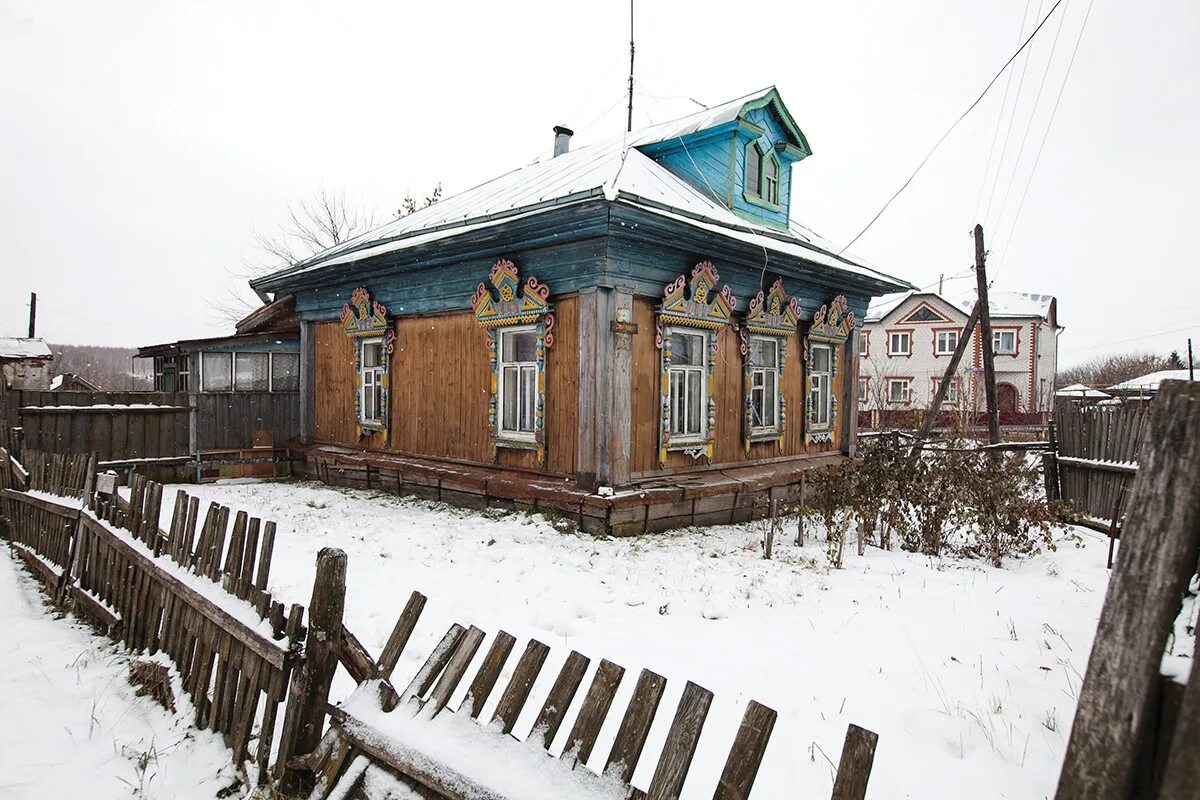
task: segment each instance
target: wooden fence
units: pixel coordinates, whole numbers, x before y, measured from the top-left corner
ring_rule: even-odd
[[[1111,406],[1085,406],[1069,402],[1060,402],[1056,408],[1054,431],[1055,458],[1048,463],[1048,471],[1056,472],[1058,480],[1049,482],[1051,494],[1057,491],[1056,499],[1067,500],[1082,517],[1081,524],[1109,533],[1118,530],[1124,501],[1138,468],[1138,457],[1151,403],[1133,403]]]
[[[591,659],[572,650],[546,696],[522,746],[509,741],[551,649],[533,638],[526,644],[489,719],[480,716],[518,642],[511,634],[500,630],[491,643],[457,711],[448,705],[487,636],[476,626],[452,625],[405,688],[398,692],[389,681],[397,656],[423,609],[426,598],[414,592],[377,665],[361,645],[343,630],[340,658],[361,683],[358,693],[332,711],[334,725],[309,757],[294,759],[291,766],[312,770],[316,775],[312,798],[364,798],[363,778],[371,765],[423,797],[464,800],[564,796],[569,783],[572,795],[612,796],[614,789],[632,798],[678,798],[687,777],[713,696],[707,689],[688,681],[675,711],[648,788],[644,793],[630,785],[665,693],[666,678],[647,669],[642,669],[610,750],[602,761],[594,748],[626,670],[608,659],[599,662],[569,732],[562,725],[583,683]],[[750,794],[777,717],[774,710],[750,700],[714,791],[714,800],[745,800]],[[833,800],[856,800],[865,796],[878,736],[874,733],[850,724],[832,794]],[[453,754],[422,747],[420,735],[395,738],[391,714],[403,729],[412,718],[431,726],[442,713],[451,713],[460,720],[487,723],[476,728],[477,743],[460,739],[461,748]],[[473,767],[481,753],[510,757],[520,792],[501,792]],[[561,762],[529,758],[529,741],[549,753],[556,740],[561,741]]]
[[[134,651],[163,652],[174,662],[196,710],[195,725],[221,733],[238,764],[252,757],[265,781],[277,725],[278,709],[288,696],[289,675],[303,659],[304,607],[293,603],[288,610],[266,590],[274,547],[275,525],[212,503],[201,521],[198,500],[178,491],[169,530],[159,530],[162,486],[136,476],[127,503],[115,494],[95,494],[95,455],[89,457],[89,469],[78,469],[77,457],[26,452],[31,461],[30,484],[40,492],[60,495],[56,499],[8,488],[0,489],[0,512],[15,550],[56,600],[63,602]],[[249,742],[256,737],[257,745],[252,755]]]
[[[1146,427],[1137,476],[1132,485],[1120,554],[1111,578],[1079,700],[1057,792],[1058,800],[1079,798],[1184,800],[1200,797],[1200,758],[1196,757],[1200,733],[1200,670],[1195,663],[1195,617],[1182,612],[1200,602],[1194,581],[1200,558],[1200,383],[1167,383],[1156,397],[1148,419],[1139,420]],[[1164,652],[1187,653],[1192,652],[1186,686],[1164,674]]]
[[[282,446],[290,439],[300,434],[299,392],[233,392],[229,393],[196,393],[191,396],[196,409],[194,448],[199,450],[245,448],[255,446],[255,432],[269,432],[273,445]]]

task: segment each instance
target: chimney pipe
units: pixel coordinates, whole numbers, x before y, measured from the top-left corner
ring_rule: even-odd
[[[29,324],[28,327],[28,338],[35,338],[36,332],[36,319],[37,297],[36,293],[31,292],[30,299]]]
[[[570,140],[574,132],[570,129],[564,126],[555,126],[553,130],[555,134],[553,156],[557,157],[569,152]]]

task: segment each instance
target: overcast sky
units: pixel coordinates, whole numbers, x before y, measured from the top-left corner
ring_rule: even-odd
[[[277,229],[289,205],[326,187],[390,216],[406,195],[422,196],[439,181],[451,195],[549,152],[555,123],[575,127],[577,145],[621,133],[628,62],[628,5],[621,2],[390,3],[222,2],[0,2],[0,334],[24,335],[29,291],[39,293],[39,334],[54,342],[136,345],[221,333],[228,326],[209,306],[223,300],[247,261],[258,261],[253,232]],[[1184,350],[1188,335],[1200,340],[1200,279],[1196,253],[1200,139],[1200,5],[1192,0],[1137,3],[1096,0],[1037,167],[1029,181],[1089,0],[1065,0],[1024,55],[957,129],[899,199],[852,249],[875,266],[926,287],[945,274],[948,297],[973,290],[971,225],[984,223],[996,288],[1056,294],[1059,300],[1063,365],[1114,349]],[[1039,0],[713,3],[638,0],[635,125],[661,122],[775,83],[815,152],[794,168],[792,216],[838,243],[852,240],[1009,56],[1032,27]]]

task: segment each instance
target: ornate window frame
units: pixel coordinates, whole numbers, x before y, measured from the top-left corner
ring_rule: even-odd
[[[485,329],[488,337],[489,364],[491,375],[488,414],[488,428],[494,459],[501,447],[536,451],[538,464],[545,465],[545,371],[546,353],[553,346],[555,320],[549,287],[532,275],[522,284],[518,269],[512,261],[500,258],[489,270],[487,283],[481,281],[470,299],[477,325]],[[508,435],[500,429],[499,389],[500,381],[499,329],[530,326],[536,331],[536,385],[533,435]]]
[[[744,362],[743,421],[743,448],[748,452],[752,443],[774,441],[782,448],[786,424],[786,398],[783,388],[784,365],[787,354],[788,338],[796,331],[802,310],[798,299],[788,297],[783,287],[782,279],[777,279],[766,294],[761,291],[751,300],[745,321],[739,332],[741,354]],[[777,341],[777,376],[778,414],[777,425],[770,430],[755,429],[753,425],[752,404],[752,378],[754,370],[750,357],[750,336],[759,336]]]
[[[657,313],[656,328],[656,346],[660,351],[660,404],[659,463],[665,467],[668,451],[681,450],[696,459],[704,456],[711,464],[715,439],[716,417],[716,404],[713,387],[713,379],[720,329],[730,324],[738,302],[727,284],[716,292],[719,276],[714,264],[703,260],[692,268],[690,280],[681,275],[665,288],[662,303]],[[695,436],[672,437],[670,426],[670,383],[669,376],[671,346],[668,327],[690,328],[704,333],[707,344],[705,380],[702,392],[707,398],[707,413],[703,439],[699,442]]]
[[[846,340],[853,333],[856,322],[853,312],[848,311],[848,305],[844,295],[838,295],[826,305],[822,305],[815,313],[804,341],[804,360],[806,365],[805,396],[805,438],[806,444],[830,443],[837,427],[839,406],[839,378]],[[812,403],[812,380],[810,366],[810,351],[813,344],[830,345],[832,352],[830,371],[830,411],[827,423],[817,424],[817,412]]]
[[[350,302],[343,305],[341,320],[343,332],[354,339],[356,384],[354,388],[355,419],[359,438],[366,438],[379,433],[386,441],[390,416],[390,361],[395,347],[395,331],[388,321],[388,311],[382,303],[372,300],[369,291],[364,287],[358,287],[352,293]],[[364,422],[362,414],[363,366],[363,343],[382,339],[382,387],[378,422]]]

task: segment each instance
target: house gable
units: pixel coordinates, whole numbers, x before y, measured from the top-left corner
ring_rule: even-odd
[[[812,154],[807,141],[773,88],[759,97],[744,104],[733,120],[688,134],[641,146],[641,151],[709,197],[725,206],[744,219],[784,230],[788,229],[793,164]],[[758,179],[747,184],[747,165],[753,161],[752,147],[759,156]],[[773,190],[767,188],[769,169],[777,173]]]

